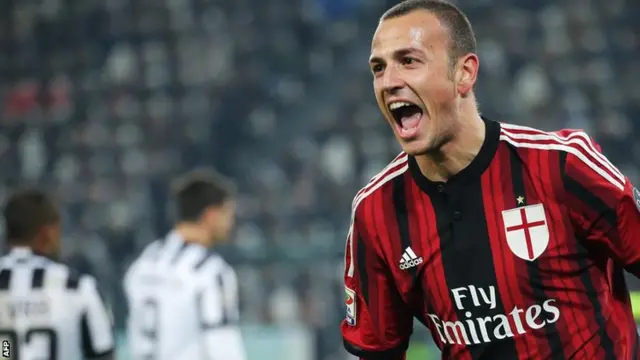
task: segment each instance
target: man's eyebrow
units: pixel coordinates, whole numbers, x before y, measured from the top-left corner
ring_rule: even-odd
[[[408,48],[403,48],[395,51],[393,56],[400,57],[413,53],[418,53],[422,54],[425,53],[421,50],[417,48],[413,47],[406,47]]]
[[[381,63],[383,62],[382,58],[375,56],[371,57],[370,56],[369,63]]]
[[[398,49],[393,52],[393,57],[396,58],[402,57],[410,54],[415,53],[424,54],[424,51],[414,47],[408,47],[406,48]],[[369,59],[369,63],[381,63],[385,61],[380,57],[378,56],[373,56]]]

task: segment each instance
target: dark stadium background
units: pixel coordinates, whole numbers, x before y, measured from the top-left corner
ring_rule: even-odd
[[[337,326],[343,317],[342,256],[351,199],[358,188],[399,151],[377,109],[366,64],[370,39],[380,13],[395,1],[369,0],[3,0],[0,5],[0,199],[16,186],[35,183],[53,192],[63,207],[65,259],[98,277],[114,309],[121,336],[126,313],[120,283],[125,268],[143,245],[169,229],[171,203],[166,199],[168,179],[183,171],[200,165],[213,166],[234,179],[240,187],[239,220],[233,244],[221,250],[237,268],[241,282],[242,316],[251,360],[346,360]],[[477,92],[482,111],[489,118],[551,130],[562,127],[581,128],[593,135],[613,162],[636,183],[640,183],[640,3],[634,0],[466,0],[457,2],[470,17],[479,38],[481,72]],[[411,350],[420,353],[430,336],[418,331]],[[634,289],[640,289],[636,280],[630,280]]]

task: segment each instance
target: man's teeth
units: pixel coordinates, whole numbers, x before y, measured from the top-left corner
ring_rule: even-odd
[[[409,106],[413,105],[413,104],[406,102],[401,101],[397,101],[390,104],[389,107],[390,110],[395,110],[405,106]]]

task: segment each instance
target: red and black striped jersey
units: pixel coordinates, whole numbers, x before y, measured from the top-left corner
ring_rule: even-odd
[[[414,317],[429,328],[445,359],[599,359],[638,360],[638,339],[623,270],[640,277],[640,193],[605,157],[596,143],[582,131],[570,130],[550,132],[486,120],[486,138],[478,154],[466,168],[445,183],[432,182],[423,176],[412,157],[401,154],[355,196],[351,224],[347,240],[344,273],[347,316],[341,327],[346,349],[363,359],[403,360],[412,331]]]

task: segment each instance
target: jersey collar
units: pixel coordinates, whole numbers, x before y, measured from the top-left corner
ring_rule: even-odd
[[[25,263],[33,261],[41,261],[44,259],[50,259],[45,256],[33,251],[31,248],[23,246],[15,246],[8,249],[7,255],[4,257],[11,262],[18,263]]]
[[[14,246],[16,247],[11,247],[9,250],[9,254],[16,257],[28,257],[35,254],[31,248],[23,246]]]
[[[481,117],[485,123],[485,139],[481,147],[479,152],[469,165],[446,182],[434,182],[425,177],[421,172],[413,156],[408,157],[409,170],[413,179],[420,188],[427,193],[442,192],[446,188],[451,188],[470,181],[478,180],[482,174],[488,167],[493,159],[498,147],[500,140],[500,123]]]

